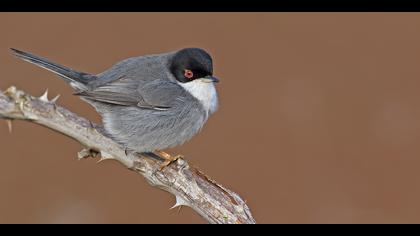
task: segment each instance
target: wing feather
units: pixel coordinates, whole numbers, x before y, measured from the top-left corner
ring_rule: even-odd
[[[162,111],[171,108],[171,104],[178,98],[183,95],[183,91],[181,87],[175,83],[168,81],[170,80],[154,79],[142,84],[135,80],[131,79],[125,79],[122,77],[118,79],[89,90],[81,91],[75,94],[82,97],[96,101],[115,105],[128,106],[136,106],[140,108],[158,110]]]

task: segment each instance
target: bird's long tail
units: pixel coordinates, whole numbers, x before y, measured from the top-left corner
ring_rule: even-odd
[[[58,75],[68,82],[74,88],[78,90],[84,90],[86,87],[86,85],[94,76],[86,73],[80,72],[64,66],[55,63],[48,60],[26,52],[11,48],[15,56],[21,59],[36,65],[52,72]]]

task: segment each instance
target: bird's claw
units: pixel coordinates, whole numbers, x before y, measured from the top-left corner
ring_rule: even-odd
[[[184,156],[180,155],[173,156],[165,152],[161,151],[157,151],[157,152],[164,160],[160,167],[161,172],[164,168],[165,168],[172,164],[172,163],[176,162],[180,159],[183,159],[183,157]]]

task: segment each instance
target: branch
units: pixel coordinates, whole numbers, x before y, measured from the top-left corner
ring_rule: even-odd
[[[47,93],[39,98],[30,96],[24,92],[12,87],[2,93],[0,90],[0,118],[7,120],[11,130],[11,121],[17,119],[36,123],[59,132],[76,140],[87,148],[79,152],[79,158],[90,157],[100,156],[101,160],[113,159],[120,162],[129,169],[141,175],[152,185],[173,194],[176,198],[176,203],[174,207],[181,206],[189,206],[208,221],[209,223],[244,224],[256,223],[252,216],[248,207],[242,199],[234,192],[220,185],[196,168],[191,166],[183,159],[179,159],[174,163],[160,171],[161,161],[150,158],[143,157],[137,154],[128,153],[115,142],[101,133],[100,126],[92,124],[89,120],[78,116],[64,108],[55,105],[55,99],[48,101]]]

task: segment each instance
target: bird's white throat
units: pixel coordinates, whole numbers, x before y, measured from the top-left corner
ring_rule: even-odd
[[[218,101],[216,89],[213,83],[211,82],[206,82],[200,79],[196,79],[192,81],[185,83],[180,83],[181,86],[201,102],[204,108],[207,112],[212,113],[216,110],[218,105]]]

